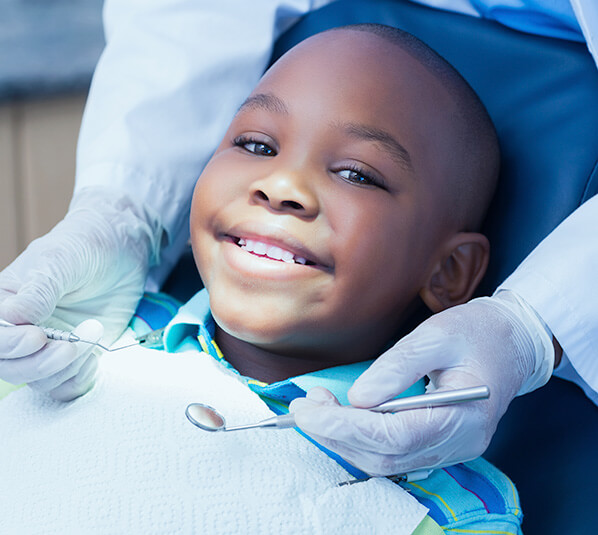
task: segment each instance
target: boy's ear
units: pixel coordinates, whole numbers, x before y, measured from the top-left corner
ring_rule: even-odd
[[[483,235],[478,233],[462,232],[456,234],[445,243],[439,257],[426,284],[420,291],[420,296],[429,309],[434,313],[441,311],[452,306],[464,303],[470,299],[485,273],[487,268],[490,250],[488,239]]]

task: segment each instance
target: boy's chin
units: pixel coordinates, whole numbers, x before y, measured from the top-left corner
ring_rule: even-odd
[[[220,328],[231,336],[251,344],[277,344],[294,339],[302,332],[308,333],[313,329],[314,325],[304,325],[311,322],[297,313],[297,309],[302,309],[295,303],[286,305],[285,301],[280,299],[273,300],[263,296],[259,297],[243,295],[233,295],[216,291],[210,291],[210,307],[212,315]]]
[[[263,320],[255,315],[251,317],[233,318],[229,316],[223,317],[213,314],[216,323],[222,335],[228,339],[229,344],[247,344],[265,352],[285,356],[302,358],[314,351],[313,338],[310,334],[314,330],[304,326],[300,326],[290,321],[281,321],[281,318],[272,319],[271,317]],[[318,348],[319,353],[322,348]]]
[[[257,321],[249,322],[232,318],[224,318],[214,315],[215,322],[221,330],[229,336],[243,342],[263,348],[271,347],[284,346],[289,337],[289,327],[278,326],[271,322],[266,323]]]

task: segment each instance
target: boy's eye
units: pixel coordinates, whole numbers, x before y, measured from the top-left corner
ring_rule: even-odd
[[[239,137],[234,140],[234,145],[238,146],[251,153],[261,156],[276,156],[276,151],[266,143],[256,140],[248,138],[243,137]]]
[[[246,150],[253,153],[265,156],[271,156],[275,155],[275,151],[267,145],[263,143],[251,142],[247,142],[243,146]]]
[[[360,185],[383,187],[379,182],[368,174],[363,171],[359,169],[353,169],[349,168],[347,169],[343,169],[337,172],[340,177],[349,182]]]

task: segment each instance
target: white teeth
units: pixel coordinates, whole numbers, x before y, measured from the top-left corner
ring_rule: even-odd
[[[279,247],[275,246],[270,246],[265,254],[269,257],[278,260],[282,260],[283,258],[283,254],[288,251],[282,251],[284,250]]]
[[[297,256],[290,252],[277,246],[269,245],[259,241],[248,239],[239,238],[237,243],[242,249],[255,254],[258,255],[266,256],[272,259],[282,261],[286,263],[296,263],[305,265],[308,262],[305,258]]]
[[[287,263],[294,263],[294,256],[291,252],[287,251],[282,251],[282,261],[286,262]]]
[[[254,242],[255,244],[253,248],[253,252],[256,254],[260,255],[264,255],[267,253],[268,247],[265,243],[259,242]]]

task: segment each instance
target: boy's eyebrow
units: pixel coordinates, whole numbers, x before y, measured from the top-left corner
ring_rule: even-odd
[[[412,161],[409,153],[390,133],[378,128],[357,123],[343,123],[334,126],[345,131],[349,136],[368,141],[372,141],[380,143],[397,163],[405,168],[413,169]],[[239,108],[238,112],[247,109],[264,109],[267,111],[284,115],[289,115],[289,111],[284,101],[272,93],[257,93],[247,98]]]
[[[287,107],[283,100],[271,93],[258,93],[247,98],[239,108],[238,112],[239,112],[245,109],[260,108],[268,111],[285,115],[290,114]]]
[[[392,135],[384,130],[378,128],[357,123],[344,123],[337,125],[350,136],[368,141],[372,141],[380,143],[386,151],[390,153],[391,157],[401,165],[412,170],[413,167],[410,155],[403,145],[398,142]]]

